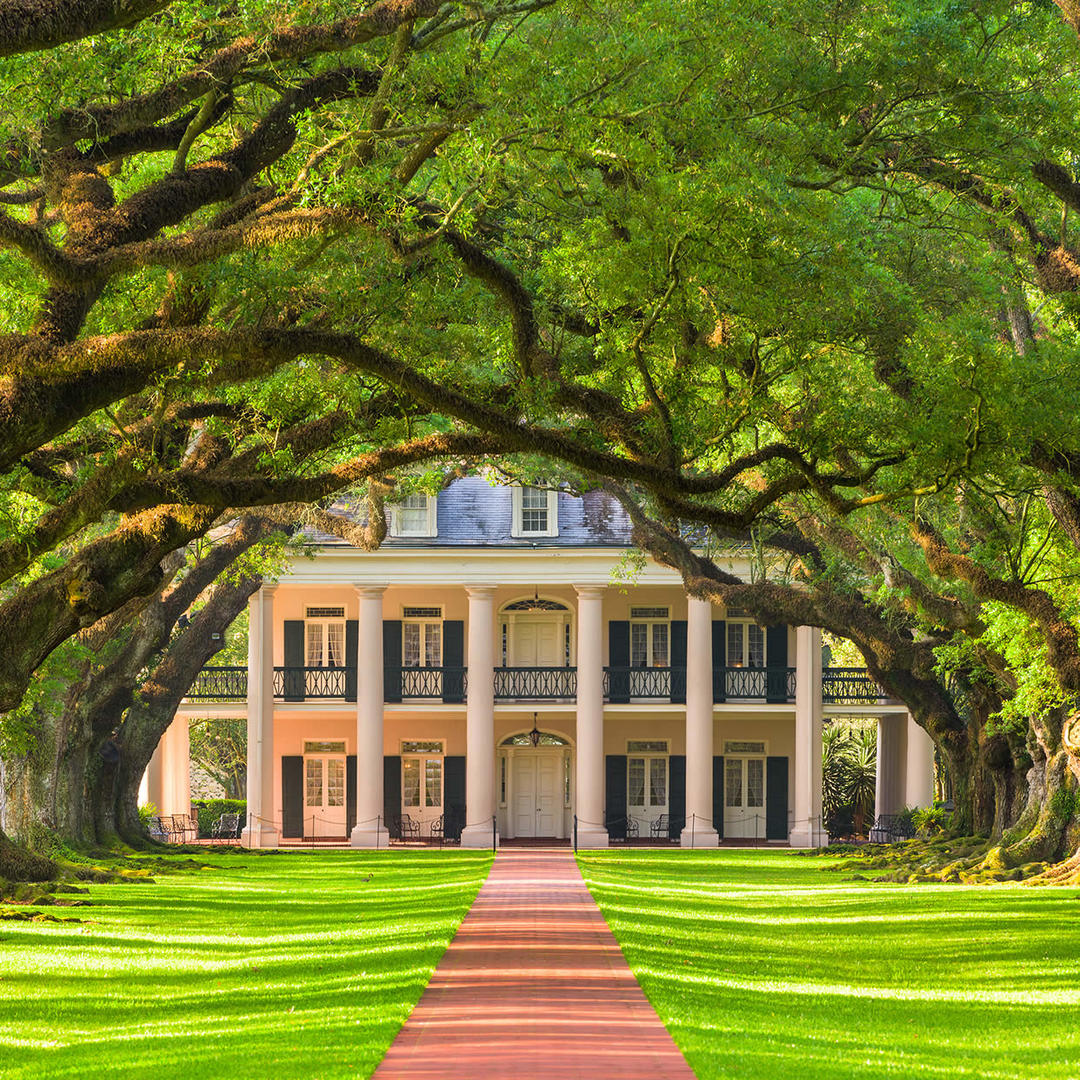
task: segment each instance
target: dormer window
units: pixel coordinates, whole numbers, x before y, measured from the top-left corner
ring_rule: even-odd
[[[522,538],[537,537],[550,537],[558,535],[558,513],[557,490],[532,486],[513,487],[513,536]]]
[[[433,537],[437,535],[436,507],[437,500],[425,494],[406,495],[398,504],[392,506],[390,512],[390,535],[397,537]]]

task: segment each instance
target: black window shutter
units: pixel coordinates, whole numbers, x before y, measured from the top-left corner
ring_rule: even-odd
[[[686,755],[671,755],[669,759],[669,838],[677,840],[686,824]]]
[[[402,620],[383,620],[384,702],[400,702],[402,698]],[[400,814],[400,805],[396,812]]]
[[[630,655],[630,625],[628,620],[610,620],[609,625],[609,691],[608,700],[612,703],[629,703],[630,679],[629,671]],[[625,805],[622,813],[625,815]]]
[[[768,626],[766,633],[766,701],[782,703],[788,701],[787,688],[787,649],[788,629],[786,625]]]
[[[724,702],[726,698],[726,620],[713,620],[712,625],[713,694],[714,703]]]
[[[769,756],[766,763],[766,839],[788,840],[788,758],[784,756]]]
[[[448,840],[459,840],[466,821],[466,758],[462,756],[447,756],[444,760],[444,838]]]
[[[284,699],[288,701],[300,701],[304,699],[305,681],[304,669],[305,659],[304,639],[305,631],[305,624],[303,620],[284,620],[284,664],[285,670],[283,680]]]
[[[464,701],[464,622],[460,620],[448,620],[443,622],[443,701],[447,703],[460,703]]]
[[[673,620],[670,625],[671,703],[685,703],[686,696],[687,634],[687,620]]]
[[[384,755],[384,805],[383,824],[389,831],[391,837],[395,839],[401,839],[400,816],[402,811],[401,800],[401,757],[397,755]]]
[[[348,755],[346,761],[346,791],[347,833],[351,834],[352,830],[356,823],[357,797],[357,755]]]
[[[358,624],[358,620],[347,620],[345,627],[345,699],[349,701],[355,701],[357,696]]]
[[[724,756],[713,756],[713,825],[721,839],[724,835]]]
[[[627,757],[623,755],[607,755],[605,759],[605,822],[610,839],[625,839],[627,823]]]
[[[282,838],[303,838],[303,799],[304,765],[302,756],[283,756],[281,760],[282,774]]]

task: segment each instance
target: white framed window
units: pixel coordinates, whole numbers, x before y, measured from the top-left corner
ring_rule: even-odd
[[[513,508],[513,522],[512,535],[516,537],[550,537],[558,535],[558,494],[557,490],[530,486],[516,486],[512,488]]]
[[[406,607],[403,612],[402,631],[402,666],[407,668],[434,667],[442,667],[442,609],[437,607]]]
[[[762,668],[766,666],[766,638],[765,629],[753,622],[729,621],[727,625],[727,646],[726,667],[733,668],[747,667],[752,668]]]
[[[627,800],[629,809],[660,811],[668,808],[668,745],[666,740],[629,740],[627,746],[628,751],[627,768]]]
[[[417,821],[433,820],[442,811],[444,788],[444,743],[440,740],[402,740],[400,745],[402,753],[402,811],[416,816]]]
[[[345,618],[310,618],[312,610],[340,610],[344,609],[314,609],[308,608],[308,617],[305,621],[305,666],[309,668],[341,668],[345,666]]]
[[[399,503],[390,506],[390,535],[396,537],[435,537],[437,533],[437,498],[423,494],[413,494],[403,497]]]
[[[669,610],[665,608],[631,608],[630,635],[630,668],[665,667],[670,666],[670,633]]]

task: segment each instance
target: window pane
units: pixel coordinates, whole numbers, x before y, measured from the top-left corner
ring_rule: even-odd
[[[421,631],[420,624],[405,622],[403,626],[403,647],[402,662],[405,667],[418,667],[420,663],[420,651]]]
[[[648,624],[632,623],[631,628],[631,666],[637,668],[647,667],[648,663]]]
[[[429,807],[440,807],[442,803],[442,759],[428,759],[425,763],[425,805]]]
[[[425,635],[425,666],[432,667],[441,667],[441,623],[429,623],[424,625]]]
[[[403,759],[402,799],[404,807],[420,807],[420,775],[418,759]]]
[[[651,758],[650,763],[650,806],[655,807],[665,806],[667,802],[666,788],[667,784],[667,758]]]
[[[306,667],[321,667],[323,663],[323,646],[324,624],[315,622],[307,622],[306,627],[307,646],[306,651]]]
[[[742,807],[743,803],[742,792],[742,773],[743,759],[725,759],[725,806],[730,807]]]
[[[344,624],[335,622],[327,625],[327,667],[344,667]]]
[[[307,807],[321,807],[323,803],[323,759],[309,759],[305,762],[306,775],[305,800]]]
[[[764,667],[765,659],[765,633],[763,628],[751,623],[748,627],[748,666],[759,668]]]
[[[630,758],[628,762],[628,804],[633,807],[644,807],[645,769],[645,760],[641,758]]]
[[[327,806],[332,807],[345,806],[345,762],[339,759],[329,759],[327,763]]]
[[[652,665],[658,667],[668,667],[669,650],[668,646],[669,630],[668,623],[657,623],[652,625],[653,648],[652,653]]]
[[[747,759],[747,807],[762,807],[764,803],[764,762],[760,759]]]
[[[739,667],[743,666],[744,655],[743,650],[744,624],[738,623],[729,623],[727,629],[727,667]]]
[[[546,491],[533,487],[523,487],[521,495],[522,515],[522,532],[546,532],[548,528],[548,496]]]

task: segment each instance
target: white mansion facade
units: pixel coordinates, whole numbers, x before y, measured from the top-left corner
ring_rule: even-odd
[[[690,847],[716,846],[720,838],[786,842],[801,848],[828,843],[821,821],[821,736],[823,717],[846,714],[879,718],[878,814],[932,801],[933,750],[928,735],[858,670],[822,667],[821,632],[811,627],[759,626],[748,616],[686,595],[677,573],[653,563],[634,563],[628,519],[606,495],[493,486],[481,476],[455,480],[436,497],[413,496],[389,510],[390,534],[379,550],[367,553],[320,535],[315,558],[296,557],[286,573],[251,597],[248,669],[208,668],[201,675],[147,771],[147,796],[166,814],[189,810],[187,730],[194,716],[246,715],[248,726],[248,820],[244,842],[263,847],[309,838],[349,840],[356,847],[384,847],[390,839],[437,835],[476,847],[491,846],[495,838],[577,838],[580,847],[606,846],[610,840],[668,837]],[[747,569],[735,555],[728,562],[735,572]]]

